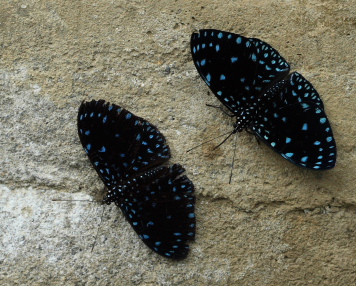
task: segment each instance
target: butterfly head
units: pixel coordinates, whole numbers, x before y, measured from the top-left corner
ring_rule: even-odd
[[[251,113],[247,110],[248,111],[244,110],[246,111],[242,111],[237,115],[236,116],[236,121],[233,126],[234,130],[234,133],[239,132],[241,132],[246,129],[249,125],[251,121]]]
[[[128,186],[124,185],[120,185],[113,187],[114,188],[108,190],[108,192],[104,198],[103,197],[102,203],[105,204],[109,205],[114,202],[115,204],[122,196],[122,194],[123,190]]]

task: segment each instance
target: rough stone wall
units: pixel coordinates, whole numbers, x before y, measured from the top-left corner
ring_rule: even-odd
[[[261,0],[223,1],[215,0],[171,1],[167,0],[127,1],[120,0],[84,1],[16,1],[4,0],[0,6],[0,158],[0,221],[0,285],[277,285],[352,285],[356,280],[356,150],[355,43],[356,7],[353,0],[299,0]],[[295,69],[309,79],[321,94],[338,146],[338,164],[333,170],[322,172],[305,170],[292,165],[246,132],[239,134],[232,183],[228,184],[233,147],[231,140],[212,152],[217,142],[205,145],[188,154],[184,151],[200,143],[232,129],[233,121],[217,110],[205,107],[205,103],[218,104],[198,75],[191,59],[189,43],[191,33],[202,28],[222,29],[265,40],[278,50]],[[94,199],[103,186],[83,151],[77,135],[76,124],[77,110],[81,101],[100,98],[120,105],[155,124],[165,136],[172,150],[171,162],[181,163],[196,186],[197,235],[187,259],[180,262],[170,261],[150,251],[140,240],[115,206],[103,207],[96,203],[76,202],[56,202],[51,199]],[[100,228],[95,247],[91,252],[99,223]]]

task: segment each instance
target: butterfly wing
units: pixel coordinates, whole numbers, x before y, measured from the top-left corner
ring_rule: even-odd
[[[116,202],[134,229],[146,245],[154,251],[163,256],[174,259],[180,259],[187,256],[189,249],[186,241],[194,240],[195,234],[195,217],[194,210],[195,198],[193,194],[194,187],[191,181],[185,176],[179,176],[185,171],[180,165],[176,164],[171,167],[157,167],[155,171],[156,173],[150,180],[146,181],[145,178],[137,179],[137,183],[131,189],[125,190],[125,200],[120,200]]]
[[[268,44],[258,39],[244,37],[240,35],[217,30],[200,30],[199,33],[193,33],[191,39],[191,51],[194,63],[200,75],[218,99],[232,112],[236,115],[238,115],[254,102],[259,95],[274,83],[285,77],[289,72],[289,65],[279,53]]]
[[[268,91],[263,97],[255,121],[251,123],[251,129],[257,136],[269,146],[288,160],[297,165],[311,169],[320,170],[330,169],[335,166],[336,158],[336,146],[331,127],[323,108],[323,104],[318,93],[310,83],[298,73],[292,73],[284,80],[280,82]]]
[[[140,171],[144,171],[157,165],[161,164],[170,158],[170,151],[168,146],[166,145],[164,136],[157,130],[157,128],[145,120],[136,116],[115,104],[111,105],[103,100],[96,101],[94,100],[90,102],[83,102],[79,108],[78,117],[78,132],[80,140],[93,166],[106,186],[110,189],[117,184]]]

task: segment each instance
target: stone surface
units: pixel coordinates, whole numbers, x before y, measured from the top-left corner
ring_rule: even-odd
[[[0,6],[0,137],[1,173],[0,200],[0,285],[328,285],[352,285],[356,279],[356,151],[355,42],[356,8],[352,0],[272,1],[211,1],[121,1],[14,1],[6,0]],[[319,172],[301,169],[291,164],[262,144],[258,145],[253,136],[244,132],[239,135],[232,183],[228,184],[233,147],[233,140],[212,151],[217,142],[204,145],[187,154],[187,149],[230,130],[233,122],[219,111],[206,107],[205,103],[218,104],[196,71],[190,56],[189,43],[191,33],[202,28],[222,29],[265,40],[278,50],[292,65],[292,70],[297,70],[313,83],[321,95],[338,144],[338,162],[334,170]],[[197,236],[188,258],[180,262],[172,262],[153,253],[139,239],[115,206],[103,207],[97,203],[56,201],[52,199],[94,200],[103,186],[82,149],[77,135],[76,124],[77,110],[81,101],[101,98],[120,105],[155,124],[166,137],[173,153],[172,162],[183,164],[196,187]]]

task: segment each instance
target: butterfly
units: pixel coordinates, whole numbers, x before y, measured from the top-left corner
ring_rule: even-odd
[[[115,104],[108,103],[103,100],[82,102],[78,114],[78,132],[80,140],[94,168],[108,190],[103,202],[107,204],[114,203],[121,209],[125,217],[142,240],[150,249],[167,258],[180,259],[187,256],[189,249],[187,242],[195,238],[196,223],[194,210],[195,200],[193,183],[182,173],[186,170],[179,164],[168,166],[162,165],[171,158],[170,150],[164,137],[155,126]]]
[[[247,38],[237,34],[217,30],[207,29],[191,35],[191,53],[196,68],[202,78],[214,94],[236,119],[233,132],[231,134],[245,130],[250,130],[262,141],[287,160],[299,166],[315,170],[324,170],[334,168],[336,161],[336,145],[330,124],[324,110],[323,103],[318,93],[309,81],[300,74],[296,72],[289,74],[290,66],[282,56],[267,43],[255,38]]]

